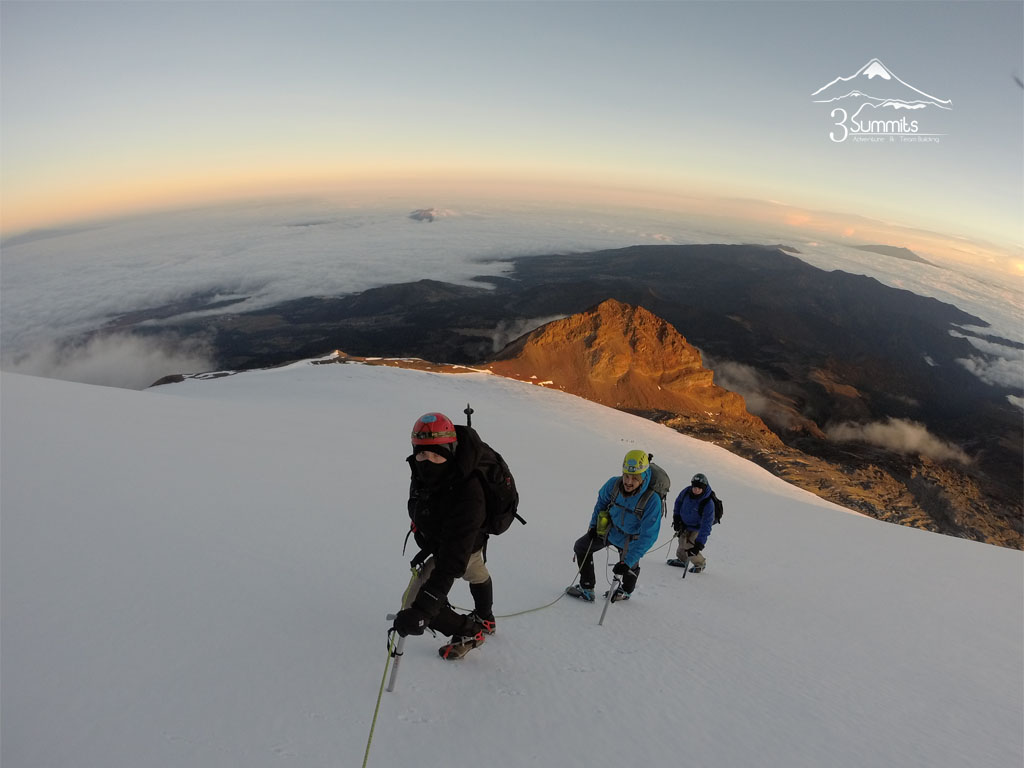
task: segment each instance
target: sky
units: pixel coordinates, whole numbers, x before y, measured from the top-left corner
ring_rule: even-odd
[[[480,754],[495,768],[589,765],[697,765],[803,768],[926,765],[932,768],[1007,768],[1024,760],[1024,553],[876,521],[828,503],[709,443],[560,392],[479,373],[455,376],[377,367],[301,363],[277,369],[185,382],[140,392],[0,373],[3,455],[0,630],[3,765],[12,768],[89,765],[204,766],[353,766],[431,765]],[[385,631],[409,579],[405,501],[409,430],[421,412],[440,409],[460,421],[467,401],[474,406],[473,425],[505,457],[517,479],[526,526],[516,525],[488,546],[498,632],[458,663],[439,660],[440,637],[409,637],[393,692],[382,692],[368,757],[365,752],[388,658]],[[637,448],[652,452],[679,491],[680,479],[703,471],[725,504],[725,516],[707,541],[708,570],[685,577],[664,564],[672,541],[668,522],[645,558],[633,599],[612,605],[599,627],[602,605],[557,598],[576,577],[570,547],[587,526],[599,486],[618,472],[624,453]],[[456,607],[470,604],[468,587],[459,581],[450,594]],[[602,590],[610,568],[600,554],[595,562]]]
[[[288,192],[332,191],[513,196],[529,200],[597,199],[748,218],[766,204],[785,206],[790,226],[799,228],[815,218],[839,234],[851,227],[851,217],[958,238],[995,252],[1008,271],[1021,274],[1024,92],[1013,79],[1022,75],[1024,8],[1020,2],[483,3],[6,2],[0,6],[0,230],[6,235],[142,210]],[[924,132],[942,134],[939,142],[836,142],[834,105],[815,103],[811,94],[834,79],[853,75],[875,57],[907,84],[953,104],[913,114]]]

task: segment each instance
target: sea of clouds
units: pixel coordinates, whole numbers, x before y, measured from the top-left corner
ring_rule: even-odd
[[[757,228],[662,211],[590,206],[523,204],[447,204],[431,208],[430,201],[398,198],[370,203],[324,199],[284,199],[174,211],[18,236],[3,243],[0,279],[0,365],[6,370],[97,384],[141,388],[165,375],[213,368],[207,340],[159,333],[159,321],[151,321],[155,335],[144,337],[112,331],[97,336],[92,333],[127,313],[174,305],[198,294],[224,305],[206,312],[240,312],[303,297],[343,295],[393,283],[429,278],[463,284],[508,272],[507,257],[584,251],[640,244],[744,243],[785,244],[799,249],[799,258],[818,268],[868,275],[885,284],[953,304],[991,324],[983,333],[1024,343],[1024,308],[1017,285],[985,275],[966,274],[952,266],[921,264],[809,238],[796,231],[762,225]],[[951,333],[967,336],[980,353],[960,362],[986,383],[1024,387],[1024,356],[1020,348],[975,338],[951,327]],[[510,338],[516,329],[500,328],[495,332]],[[168,312],[181,318],[184,310],[176,307]],[[432,209],[431,217],[410,213]],[[934,254],[919,254],[936,263]]]

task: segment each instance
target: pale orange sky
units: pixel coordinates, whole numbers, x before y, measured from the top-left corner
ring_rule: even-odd
[[[336,190],[458,191],[464,198],[481,189],[509,198],[605,203],[701,212],[826,236],[971,252],[961,258],[1001,260],[1005,270],[1020,270],[1024,197],[1024,110],[1019,89],[1007,72],[1022,61],[1022,5],[1013,3],[747,3],[741,25],[731,3],[62,3],[0,3],[0,230],[5,236],[100,217],[235,199]],[[833,142],[835,115],[811,96],[826,83],[853,74],[876,56],[908,82],[954,105],[916,118],[941,134],[941,143],[872,145]],[[945,43],[955,28],[957,50]]]

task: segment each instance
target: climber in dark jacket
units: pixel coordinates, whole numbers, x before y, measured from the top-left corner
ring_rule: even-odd
[[[484,642],[484,634],[494,634],[492,582],[484,558],[488,535],[486,531],[486,505],[482,481],[476,472],[481,452],[481,440],[473,428],[455,425],[442,413],[428,413],[417,420],[412,433],[413,454],[407,458],[412,471],[408,510],[411,521],[411,531],[421,550],[412,563],[419,568],[419,574],[407,593],[402,609],[395,618],[394,627],[401,635],[419,635],[428,627],[453,638],[438,651],[444,659],[458,659]],[[448,595],[456,579],[468,580],[475,610],[467,615],[455,613],[448,601]]]

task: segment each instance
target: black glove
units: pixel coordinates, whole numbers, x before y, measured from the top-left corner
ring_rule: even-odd
[[[690,548],[686,550],[687,556],[691,557],[699,553],[704,547],[703,543],[695,542]]]
[[[682,530],[683,526],[682,520],[679,518],[674,516],[672,522],[673,530],[678,533]]]
[[[400,610],[394,619],[393,626],[400,636],[404,637],[408,635],[422,635],[428,623],[428,618],[426,613],[414,607]]]
[[[621,576],[627,574],[630,570],[628,565],[624,561],[620,561],[613,566],[613,574]]]
[[[596,527],[592,527],[588,529],[587,535],[591,540],[595,540],[599,538],[597,532]]]

